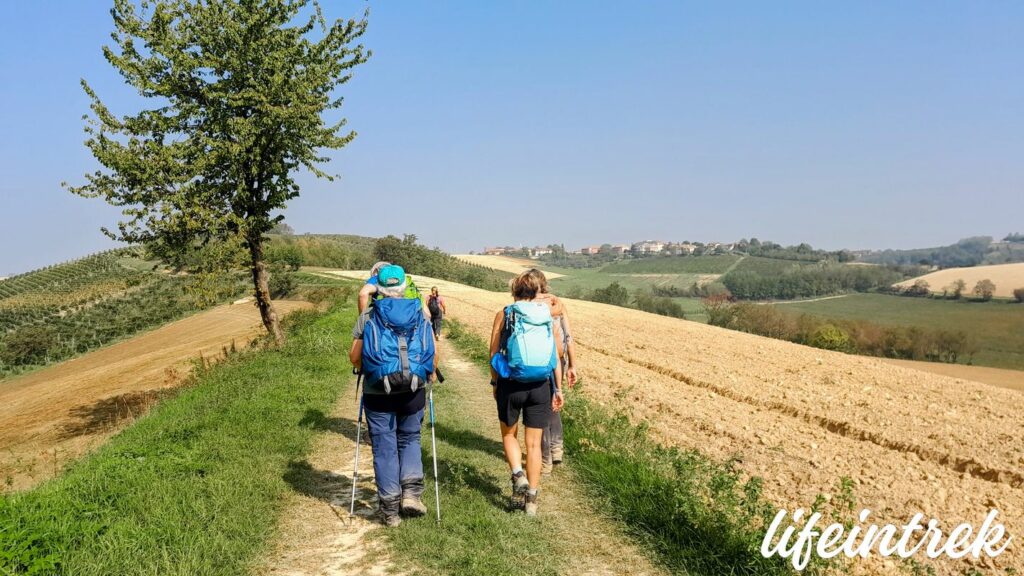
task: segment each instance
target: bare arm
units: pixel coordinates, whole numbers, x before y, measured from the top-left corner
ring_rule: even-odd
[[[377,292],[377,286],[372,284],[365,284],[360,290],[358,297],[358,309],[361,314],[367,307],[369,302],[370,297]]]
[[[500,310],[496,315],[492,327],[492,332],[490,340],[489,353],[489,358],[493,357],[495,353],[497,353],[500,347],[501,331],[504,319],[504,310]],[[497,373],[492,366],[489,367],[491,380],[496,381],[498,377]]]
[[[357,371],[361,371],[362,343],[362,339],[357,339],[353,341],[352,346],[349,352],[349,359],[353,366]]]

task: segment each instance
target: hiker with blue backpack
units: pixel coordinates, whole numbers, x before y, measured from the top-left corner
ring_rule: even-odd
[[[353,343],[349,355],[351,362],[363,379],[364,385],[360,409],[365,416],[372,447],[380,519],[386,526],[393,527],[401,524],[401,516],[420,516],[427,512],[423,502],[424,476],[420,442],[420,435],[428,393],[437,369],[437,360],[433,331],[420,299],[407,297],[408,277],[399,265],[383,265],[376,276],[376,292],[379,297],[361,313],[353,331]]]
[[[534,516],[537,512],[542,463],[542,435],[553,413],[561,410],[564,400],[561,389],[562,378],[550,305],[538,299],[546,282],[541,271],[531,270],[520,274],[511,282],[511,290],[515,302],[501,310],[495,315],[490,342],[491,383],[497,406],[504,453],[511,472],[513,502],[522,505],[527,515]],[[517,435],[520,414],[523,422],[527,455],[525,473],[522,466],[522,453]]]

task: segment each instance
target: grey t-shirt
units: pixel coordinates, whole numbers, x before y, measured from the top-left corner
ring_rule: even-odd
[[[369,307],[361,313],[353,327],[352,334],[354,340],[361,340],[363,337],[366,325],[369,319],[371,309]]]

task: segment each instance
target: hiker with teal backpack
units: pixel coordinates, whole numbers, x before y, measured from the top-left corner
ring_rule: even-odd
[[[511,473],[513,503],[521,503],[527,514],[532,516],[537,513],[542,461],[541,440],[553,412],[561,410],[564,400],[561,389],[561,368],[556,346],[551,310],[547,303],[536,300],[543,288],[543,274],[534,269],[517,276],[510,285],[515,302],[501,310],[495,315],[490,342],[491,383],[497,406],[504,451]],[[522,415],[527,453],[526,470],[522,469],[522,453],[517,436],[520,415]]]
[[[423,501],[424,477],[420,440],[420,435],[428,393],[437,369],[434,337],[431,325],[418,298],[407,298],[407,278],[401,266],[384,265],[377,275],[376,291],[381,297],[361,313],[353,332],[353,344],[349,354],[350,360],[365,382],[360,409],[365,416],[372,447],[380,519],[387,527],[399,526],[402,516],[418,516],[427,513]]]

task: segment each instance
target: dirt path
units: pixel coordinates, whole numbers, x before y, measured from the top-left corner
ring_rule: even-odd
[[[762,302],[759,304],[774,305],[778,305],[793,304],[813,302],[843,298],[849,295],[847,294],[839,294],[841,295],[836,295],[820,297],[808,299],[784,300]]]
[[[287,479],[293,489],[280,524],[278,536],[270,554],[257,569],[257,573],[278,576],[318,575],[325,576],[396,574],[395,570],[379,540],[367,538],[369,532],[381,527],[374,517],[376,504],[372,452],[367,442],[365,424],[362,431],[355,517],[349,518],[358,407],[354,394],[355,380],[353,375],[330,415],[308,414],[302,424],[321,430],[309,458],[304,462],[292,465]]]
[[[190,362],[202,356],[209,358],[221,355],[224,347],[243,347],[262,330],[258,312],[251,304],[221,306],[169,324],[155,330],[68,361],[18,377],[0,382],[0,478],[5,489],[22,490],[58,474],[63,466],[101,443],[129,423],[181,382],[190,369]],[[276,302],[280,315],[310,305],[303,302]]]
[[[288,576],[314,575],[401,574],[382,539],[370,532],[383,529],[373,518],[375,503],[370,447],[364,443],[360,451],[360,478],[355,520],[348,521],[348,505],[354,454],[356,403],[349,384],[330,416],[310,415],[308,422],[322,430],[309,461],[294,466],[295,474],[288,480],[295,488],[279,528],[279,535],[270,555],[256,571],[261,574]],[[663,575],[618,529],[614,524],[592,508],[576,486],[570,471],[560,468],[543,481],[544,499],[543,517],[559,557],[571,558],[571,573],[589,575]],[[486,372],[468,361],[453,348],[442,342],[443,371],[446,377],[446,405],[438,409],[445,422],[440,429],[454,438],[479,435],[498,440],[496,420]],[[487,457],[487,475],[502,486],[507,480],[507,469],[499,449]],[[425,421],[423,441],[427,484],[431,484],[428,434]],[[490,514],[510,514],[505,508],[495,505]],[[433,499],[430,493],[425,499],[433,513]],[[449,440],[439,433],[439,445]],[[586,554],[580,554],[580,546],[585,546]],[[440,530],[451,529],[442,523]],[[455,410],[461,418],[453,418]]]

